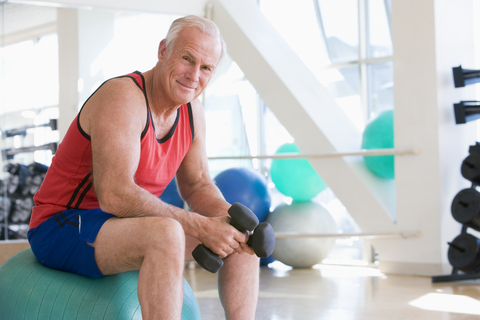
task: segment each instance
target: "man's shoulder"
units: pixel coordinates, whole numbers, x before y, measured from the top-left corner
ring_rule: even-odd
[[[96,94],[104,97],[118,101],[119,100],[126,102],[137,102],[143,104],[145,103],[145,96],[143,92],[133,79],[126,77],[119,78],[114,78],[107,81],[100,87]]]

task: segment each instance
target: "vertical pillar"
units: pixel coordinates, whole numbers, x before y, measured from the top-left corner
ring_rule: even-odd
[[[99,10],[82,10],[59,8],[58,13],[59,69],[59,105],[60,111],[58,124],[61,140],[64,136],[71,122],[75,117],[84,102],[96,88],[100,84],[106,79],[100,69],[93,67],[94,62],[114,37],[114,12]]]

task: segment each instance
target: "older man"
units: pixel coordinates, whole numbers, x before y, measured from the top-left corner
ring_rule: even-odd
[[[224,199],[209,176],[205,146],[205,120],[201,103],[198,98],[209,82],[225,52],[225,46],[218,29],[212,21],[193,16],[187,16],[174,22],[158,49],[158,61],[154,68],[144,73],[137,72],[106,81],[85,103],[60,145],[41,188],[35,197],[36,206],[32,215],[29,238],[33,251],[41,263],[53,268],[96,277],[140,269],[138,295],[144,319],[180,319],[182,304],[182,283],[185,259],[190,259],[193,248],[201,242],[224,259],[224,266],[219,272],[219,292],[227,319],[254,319],[258,293],[259,262],[252,249],[246,245],[246,235],[230,226],[227,211],[230,206]],[[192,211],[187,211],[162,202],[158,197],[175,175],[179,190]]]

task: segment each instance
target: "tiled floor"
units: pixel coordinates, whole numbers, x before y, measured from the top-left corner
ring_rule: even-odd
[[[274,268],[262,267],[259,300],[256,320],[268,320],[355,320],[359,319],[378,320],[414,319],[429,320],[461,320],[480,319],[480,280],[474,281],[452,282],[431,284],[431,278],[393,275],[384,275],[374,268],[334,266],[323,265],[308,269],[288,270],[284,267]],[[216,288],[216,276],[196,267],[192,270],[186,269],[185,275],[196,295],[201,311],[203,320],[215,320],[224,319],[223,310],[220,304]]]

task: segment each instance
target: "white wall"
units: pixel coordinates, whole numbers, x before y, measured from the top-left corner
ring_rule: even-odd
[[[392,31],[394,50],[395,114],[395,146],[401,148],[414,146],[424,150],[420,156],[396,158],[397,207],[398,224],[405,227],[415,225],[422,230],[422,237],[416,240],[404,241],[376,241],[375,245],[379,249],[381,262],[385,271],[398,273],[437,274],[451,271],[447,258],[447,241],[451,241],[460,231],[460,225],[452,220],[450,206],[454,196],[460,189],[469,185],[460,175],[460,164],[468,152],[468,146],[475,141],[475,124],[470,124],[457,126],[454,119],[453,103],[463,100],[474,100],[473,88],[454,89],[452,68],[461,64],[466,67],[474,65],[473,23],[472,0],[451,1],[445,0],[392,0]]]

